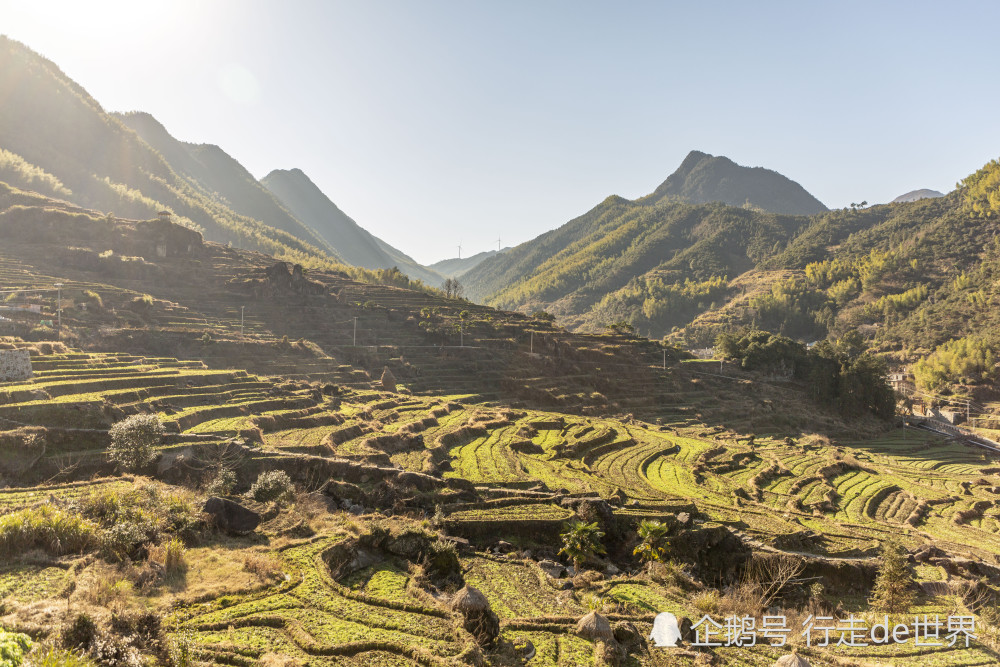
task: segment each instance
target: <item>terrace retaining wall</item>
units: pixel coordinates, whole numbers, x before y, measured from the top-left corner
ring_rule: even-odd
[[[0,350],[0,382],[9,382],[25,380],[33,377],[30,355],[27,350]]]

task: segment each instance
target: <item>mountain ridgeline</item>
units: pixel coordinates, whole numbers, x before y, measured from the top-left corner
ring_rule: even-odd
[[[701,281],[731,277],[747,271],[790,239],[807,222],[803,215],[826,211],[826,207],[793,181],[768,169],[741,167],[727,158],[691,151],[678,169],[651,194],[633,201],[613,195],[587,213],[504,254],[487,260],[464,275],[468,295],[494,305],[530,311],[538,307],[551,311],[571,325],[597,327],[586,315],[608,295],[649,273],[655,282],[670,285],[690,279]]]
[[[692,152],[679,170],[652,194],[632,201],[614,195],[583,215],[501,255],[490,258],[462,276],[468,294],[487,303],[528,313],[544,310],[556,316],[561,324],[577,330],[599,332],[611,326],[695,347],[710,346],[720,332],[757,326],[808,341],[859,329],[878,348],[903,360],[918,358],[955,337],[993,337],[1000,328],[1000,282],[1000,245],[995,241],[1000,167],[993,161],[951,193],[915,192],[899,203],[826,210],[815,199],[810,216],[764,210],[765,195],[747,196],[755,179],[774,172],[736,167],[728,160]],[[771,182],[795,186],[770,202],[777,210],[800,186],[777,175]],[[705,203],[697,201],[724,192],[740,192],[745,201]],[[745,183],[736,183],[740,174],[753,174]]]
[[[0,35],[0,96],[17,102],[0,106],[0,180],[18,189],[37,192],[120,218],[149,219],[167,209],[180,224],[200,231],[211,240],[263,252],[305,265],[350,270],[359,278],[375,280],[379,276],[350,269],[341,262],[365,269],[389,269],[397,265],[401,272],[435,287],[444,279],[362,229],[327,199],[298,169],[290,173],[311,186],[274,193],[217,145],[187,143],[174,138],[150,113],[108,113],[84,89],[66,76],[57,66],[16,41]],[[296,191],[309,201],[298,201]]]
[[[16,41],[0,36],[0,97],[17,102],[0,105],[0,171],[8,184],[27,191],[39,187],[43,193],[59,197],[78,205],[126,218],[153,219],[162,208],[171,211],[178,222],[203,232],[210,240],[232,243],[310,265],[330,264],[334,258],[316,244],[315,236],[304,233],[299,236],[239,212],[221,202],[211,191],[180,175],[163,156],[116,117],[106,112],[84,89],[66,76],[57,66]]]
[[[826,207],[799,184],[774,171],[760,167],[744,167],[723,156],[715,156],[692,150],[683,161],[679,168],[643,200],[653,202],[675,199],[691,203],[702,203],[719,202],[732,206],[743,206],[786,215],[811,215],[827,211]]]
[[[348,263],[368,269],[388,269],[395,266],[412,278],[419,279],[432,286],[437,286],[444,280],[441,275],[419,264],[401,251],[389,245],[358,225],[355,221],[338,208],[300,169],[271,171],[260,183],[298,219],[317,232],[322,239],[336,249],[339,256]]]
[[[484,251],[468,257],[462,258],[450,258],[431,264],[428,268],[432,269],[445,277],[458,278],[477,266],[482,262],[502,252],[506,252],[510,248],[506,248],[501,251]]]
[[[269,225],[302,239],[341,260],[333,244],[317,233],[316,229],[295,218],[282,204],[237,161],[217,146],[209,144],[195,144],[176,140],[151,114],[140,112],[113,114],[164,158],[176,174],[184,178],[194,187],[200,189],[219,204],[249,218],[264,221]]]

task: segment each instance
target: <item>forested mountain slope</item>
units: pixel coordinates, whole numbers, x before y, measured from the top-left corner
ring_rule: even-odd
[[[948,196],[878,206],[845,208],[805,217],[783,216],[716,204],[690,205],[666,198],[653,204],[653,195],[633,202],[614,196],[580,218],[471,270],[464,279],[473,297],[526,312],[547,309],[563,324],[579,330],[598,331],[612,325],[656,338],[666,335],[685,346],[710,346],[719,332],[746,327],[760,327],[807,341],[860,328],[868,339],[903,359],[914,359],[955,337],[992,336],[999,324],[1000,291],[993,284],[1000,271],[996,237],[994,163],[990,163]]]
[[[544,307],[563,317],[581,316],[604,296],[646,272],[655,271],[667,281],[732,277],[752,267],[776,246],[788,240],[803,221],[787,215],[821,212],[827,209],[798,184],[771,170],[738,166],[729,159],[692,151],[678,169],[651,194],[633,201],[613,195],[587,213],[500,256],[489,258],[463,276],[469,296],[492,304],[524,310]]]

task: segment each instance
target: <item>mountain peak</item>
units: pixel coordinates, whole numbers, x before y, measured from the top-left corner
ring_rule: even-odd
[[[726,156],[716,156],[693,149],[684,159],[678,169],[665,180],[646,200],[658,201],[669,198],[677,198],[693,203],[721,202],[733,206],[749,206],[776,213],[792,215],[808,215],[826,211],[826,207],[797,183],[774,171],[760,167],[747,167],[739,165]]]
[[[917,201],[921,199],[944,197],[944,194],[935,190],[926,188],[911,191],[897,197],[889,203],[901,203]]]

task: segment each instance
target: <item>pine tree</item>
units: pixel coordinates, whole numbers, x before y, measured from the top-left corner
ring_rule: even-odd
[[[907,564],[904,548],[897,542],[889,541],[882,548],[882,562],[869,603],[873,610],[894,613],[902,613],[907,611],[915,598],[914,585],[914,578]]]

